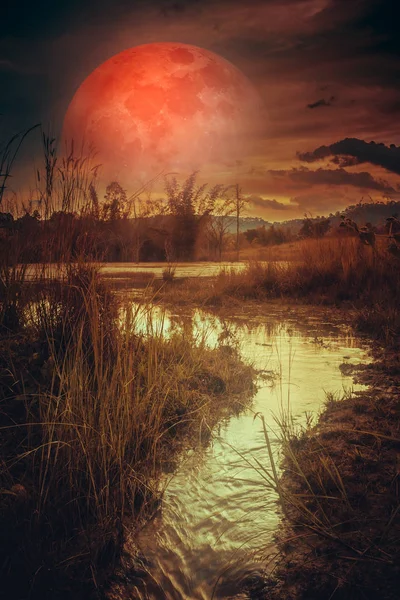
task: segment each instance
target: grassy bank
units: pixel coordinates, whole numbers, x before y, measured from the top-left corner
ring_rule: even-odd
[[[398,355],[385,355],[359,375],[360,379],[372,386],[370,390],[339,400],[328,396],[326,407],[316,426],[300,433],[283,428],[283,476],[278,484],[284,521],[276,539],[281,556],[275,578],[265,587],[261,597],[273,600],[376,600],[394,600],[398,598],[400,579],[400,511],[399,466],[400,434],[399,428],[400,406],[400,364]]]
[[[362,244],[358,239],[345,237],[316,240],[305,240],[298,242],[294,253],[296,260],[292,262],[251,262],[244,271],[238,272],[226,270],[213,280],[205,281],[189,281],[181,285],[162,286],[159,294],[167,301],[176,303],[195,302],[201,304],[218,306],[231,303],[236,300],[239,304],[245,300],[265,300],[277,298],[284,298],[289,300],[340,306],[351,310],[356,324],[360,329],[378,337],[388,343],[396,343],[400,332],[400,313],[399,309],[400,287],[400,259],[389,252],[386,246],[382,241],[374,248]]]
[[[0,555],[1,588],[6,598],[79,598],[100,597],[103,584],[117,562],[123,545],[125,521],[137,523],[149,516],[162,494],[161,477],[164,470],[173,468],[181,450],[193,439],[207,438],[209,430],[227,408],[233,409],[251,395],[253,370],[243,364],[235,350],[221,346],[215,349],[208,348],[203,340],[194,340],[187,332],[164,337],[160,329],[146,335],[136,333],[137,313],[128,310],[122,320],[114,297],[100,281],[96,269],[82,265],[69,269],[62,282],[23,281],[5,282],[2,292],[2,331],[0,341],[0,426],[1,430],[0,515],[1,538]]]

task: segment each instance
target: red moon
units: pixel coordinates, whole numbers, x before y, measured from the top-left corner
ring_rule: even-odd
[[[131,48],[114,56],[95,69],[80,86],[69,105],[64,121],[63,138],[67,141],[84,142],[93,146],[107,176],[125,178],[135,175],[148,177],[162,170],[188,171],[201,168],[208,163],[225,163],[231,159],[240,157],[251,128],[251,122],[258,104],[258,97],[251,84],[241,71],[225,59],[205,49],[180,43],[152,43]]]

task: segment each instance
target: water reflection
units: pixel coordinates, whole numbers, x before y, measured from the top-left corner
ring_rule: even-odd
[[[147,274],[156,278],[161,278],[164,270],[168,267],[168,263],[109,263],[105,264],[101,267],[100,272],[105,278],[119,279],[129,279],[129,277],[139,273],[143,274]],[[206,277],[215,276],[224,270],[242,271],[246,266],[245,262],[223,262],[219,263],[209,262],[203,262],[182,263],[174,263],[173,268],[176,277]]]
[[[116,585],[110,597],[186,600],[206,600],[233,597],[239,588],[239,581],[250,572],[256,572],[275,557],[273,534],[280,522],[276,494],[267,484],[257,468],[258,463],[270,467],[260,420],[253,416],[259,411],[265,416],[275,455],[279,459],[279,444],[275,416],[290,408],[299,428],[304,424],[306,411],[316,415],[321,408],[326,393],[361,387],[354,385],[351,378],[343,375],[339,367],[342,363],[355,364],[368,361],[365,347],[352,334],[349,328],[328,319],[314,310],[295,311],[268,307],[268,314],[240,315],[225,321],[198,310],[183,316],[156,308],[138,319],[138,328],[144,333],[149,332],[149,322],[153,321],[153,327],[162,322],[164,336],[179,330],[195,337],[206,335],[208,343],[212,346],[225,341],[237,343],[243,356],[252,362],[261,374],[275,374],[274,379],[260,377],[259,388],[251,408],[224,421],[214,433],[210,445],[202,452],[198,450],[191,452],[173,477],[166,491],[161,511],[131,543],[138,545],[146,565],[142,577],[125,575],[125,583]]]
[[[164,270],[168,267],[168,263],[144,263],[121,262],[117,263],[109,263],[99,264],[100,268],[100,274],[107,279],[117,280],[121,279],[128,282],[130,278],[134,279],[138,274],[147,275],[149,279],[153,278],[161,278]],[[209,262],[194,262],[190,263],[174,263],[173,266],[176,277],[208,277],[217,275],[224,270],[229,270],[240,271],[246,267],[246,262],[223,262],[219,263]],[[67,272],[67,266],[62,264],[54,263],[49,263],[45,264],[36,264],[24,265],[25,277],[28,280],[37,280],[38,277],[45,279],[57,279],[66,276]]]

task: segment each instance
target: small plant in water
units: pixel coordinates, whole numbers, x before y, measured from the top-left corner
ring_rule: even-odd
[[[167,267],[163,269],[162,274],[163,281],[167,283],[171,283],[175,280],[176,266],[173,265],[169,263]]]

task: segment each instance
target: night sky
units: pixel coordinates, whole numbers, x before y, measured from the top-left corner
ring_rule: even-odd
[[[160,0],[67,2],[12,1],[2,12],[0,34],[0,129],[2,142],[11,134],[40,122],[56,134],[60,134],[65,113],[78,87],[99,64],[127,48],[153,42],[180,42],[205,48],[225,58],[242,71],[253,84],[263,101],[257,138],[250,154],[244,155],[229,176],[239,181],[245,193],[251,196],[251,213],[275,221],[303,216],[306,211],[314,216],[334,212],[361,200],[400,199],[400,37],[398,30],[400,3],[383,0],[218,0],[164,1]],[[20,165],[27,178],[34,147],[31,139],[21,156]]]

